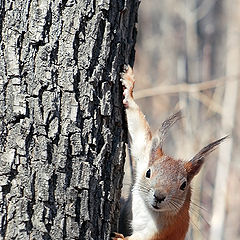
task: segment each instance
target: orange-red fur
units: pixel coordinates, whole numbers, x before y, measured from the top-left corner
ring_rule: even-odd
[[[143,188],[143,194],[150,194],[150,198],[145,199],[151,205],[146,208],[142,205],[143,209],[151,214],[147,216],[147,221],[151,220],[149,226],[147,222],[147,228],[137,226],[136,230],[130,237],[125,237],[117,232],[113,240],[121,239],[130,240],[184,240],[189,226],[189,211],[191,199],[191,188],[189,185],[192,179],[199,171],[204,161],[204,157],[214,149],[217,145],[223,141],[226,137],[218,140],[210,144],[204,148],[189,161],[185,162],[180,160],[176,160],[164,154],[162,148],[163,135],[152,139],[152,134],[149,125],[140,109],[133,99],[133,90],[135,81],[132,69],[128,66],[123,76],[124,94],[124,98],[123,103],[126,109],[126,112],[132,152],[138,163],[146,170],[142,172],[142,168],[136,169],[137,177],[138,181]],[[170,192],[175,197],[181,197],[182,204],[175,205],[177,211],[171,212],[170,209],[162,211],[161,205],[155,205],[152,200],[156,201],[160,204]],[[162,125],[163,128],[161,133],[166,134],[165,130],[181,117],[177,113],[165,121],[165,125]],[[177,193],[183,181],[188,185],[184,194]],[[137,195],[134,202],[138,204],[142,201],[143,196]],[[144,211],[136,206],[132,209],[138,213]],[[150,168],[152,172],[151,178],[145,174]],[[141,235],[143,228],[148,237]],[[159,226],[156,228],[152,228],[152,221],[154,221],[154,225]],[[154,195],[151,195],[149,192],[154,190]],[[143,156],[149,154],[149,158]],[[180,173],[180,179],[176,178]],[[154,210],[150,207],[158,207]],[[146,166],[146,159],[149,161]],[[159,196],[164,196],[163,200]],[[149,232],[151,228],[154,232]],[[150,187],[146,187],[150,183]],[[142,191],[139,187],[138,191]],[[156,196],[160,192],[157,199]],[[158,213],[156,209],[160,210]]]
[[[191,190],[189,187],[188,192],[188,193],[184,204],[180,210],[177,214],[173,216],[169,216],[169,217],[168,221],[172,223],[163,230],[163,231],[158,233],[153,236],[150,240],[184,240],[185,238],[185,236],[188,230],[189,224],[189,211],[191,195]]]

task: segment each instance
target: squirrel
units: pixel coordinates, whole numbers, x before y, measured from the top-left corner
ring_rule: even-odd
[[[133,95],[133,90],[135,81],[133,71],[130,66],[125,66],[121,81],[124,89],[123,94],[124,97],[123,102],[126,112],[131,150],[131,154],[136,163],[136,178],[132,190],[130,199],[131,203],[131,214],[132,218],[131,223],[132,235],[125,237],[120,233],[114,233],[113,240],[118,240],[122,239],[129,240],[184,240],[189,226],[189,209],[191,201],[191,188],[190,184],[195,175],[199,172],[204,162],[206,156],[216,148],[227,136],[211,143],[198,152],[195,156],[188,161],[177,160],[165,154],[163,150],[163,145],[168,129],[177,121],[182,117],[180,112],[175,113],[165,120],[157,133],[153,135],[149,125],[139,107],[134,100]]]

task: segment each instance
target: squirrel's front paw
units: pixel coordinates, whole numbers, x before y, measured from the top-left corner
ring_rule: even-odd
[[[129,107],[129,102],[132,98],[133,100],[133,90],[135,81],[132,68],[128,65],[129,66],[124,66],[124,71],[121,76],[122,78],[121,77],[122,84],[124,88],[123,94],[124,96],[123,103],[126,108]]]
[[[113,235],[111,239],[114,240],[119,240],[124,239],[124,236],[122,234],[118,233],[115,233],[115,232],[111,235]]]

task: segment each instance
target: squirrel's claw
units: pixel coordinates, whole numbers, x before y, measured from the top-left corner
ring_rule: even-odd
[[[124,239],[124,236],[122,234],[114,232],[113,234],[112,232],[112,238],[110,239],[115,240],[119,240]]]
[[[126,109],[129,105],[129,101],[128,103],[129,95],[129,91],[126,87],[126,90],[125,88],[123,92],[124,100],[123,98],[123,103]]]
[[[130,66],[126,64],[124,64],[123,69],[124,72],[128,72],[127,71]]]

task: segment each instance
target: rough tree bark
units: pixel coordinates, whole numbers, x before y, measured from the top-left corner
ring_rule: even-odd
[[[119,208],[118,203],[122,181],[124,156],[124,143],[126,138],[122,105],[121,86],[119,82],[119,73],[124,63],[133,64],[136,35],[135,23],[137,18],[138,0],[62,0],[0,0],[0,164],[0,239],[108,239],[111,230],[115,230]]]

